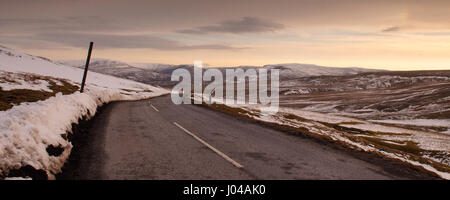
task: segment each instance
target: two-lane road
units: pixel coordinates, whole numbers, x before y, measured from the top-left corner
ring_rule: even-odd
[[[168,95],[148,100],[131,102],[118,102],[109,104],[94,120],[90,132],[88,144],[80,149],[81,156],[76,168],[69,172],[65,172],[64,178],[77,179],[406,179],[418,177],[417,175],[393,174],[386,171],[383,163],[373,164],[359,159],[346,152],[332,148],[308,139],[293,136],[245,121],[237,119],[225,114],[194,105],[174,105]],[[406,172],[415,170],[405,168]],[[418,178],[427,178],[426,174]],[[409,168],[399,164],[399,167]]]

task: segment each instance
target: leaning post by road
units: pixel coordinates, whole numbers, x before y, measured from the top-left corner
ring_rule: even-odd
[[[86,80],[88,69],[90,61],[91,54],[93,46],[93,42],[90,42],[89,51],[88,49],[88,54],[85,66],[85,68],[82,81],[80,91],[80,93],[83,93],[84,88]]]

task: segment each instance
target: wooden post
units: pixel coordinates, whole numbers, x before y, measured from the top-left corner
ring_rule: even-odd
[[[88,54],[85,66],[85,68],[82,81],[80,91],[80,93],[83,93],[84,88],[86,80],[89,64],[90,62],[91,54],[93,46],[93,42],[90,42],[89,51],[88,49]]]

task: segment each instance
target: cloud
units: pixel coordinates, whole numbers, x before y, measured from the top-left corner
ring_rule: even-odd
[[[360,31],[350,30],[341,29],[337,30],[327,33],[328,34],[340,36],[384,36],[386,35],[375,32],[368,32]]]
[[[177,30],[176,32],[180,33],[191,34],[197,34],[220,33],[232,33],[236,34],[243,33],[253,33],[274,32],[285,28],[284,24],[281,24],[266,20],[254,17],[244,17],[237,20],[228,20],[220,22],[219,24],[206,26],[202,26],[191,29],[187,29]]]
[[[401,27],[399,26],[391,26],[393,27],[389,27],[382,30],[382,32],[397,32],[401,30]]]
[[[84,48],[89,41],[94,41],[96,44],[96,48],[147,48],[161,50],[195,50],[199,49],[222,50],[233,50],[244,49],[223,44],[186,44],[175,39],[167,39],[163,37],[142,34],[134,35],[127,33],[137,30],[143,31],[140,26],[98,16],[93,15],[89,16],[68,16],[51,18],[47,17],[29,18],[23,17],[0,17],[0,42],[7,44],[29,48],[45,48],[50,49],[61,48],[61,44],[66,45],[62,48],[71,47],[80,47]]]
[[[193,50],[200,49],[223,50],[232,50],[243,49],[239,48],[220,44],[196,45],[187,45],[177,41],[154,36],[146,35],[123,35],[101,34],[72,33],[71,33],[40,33],[33,37],[37,40],[60,43],[74,47],[79,47],[84,48],[90,41],[94,41],[96,45],[96,48],[145,48],[161,50]]]
[[[3,29],[7,29],[10,31],[16,31],[20,32],[25,31],[38,32],[42,32],[50,30],[55,31],[111,31],[115,30],[130,29],[134,27],[114,20],[106,19],[102,17],[98,16],[65,16],[67,17],[53,18],[0,18],[0,26]]]
[[[420,32],[416,33],[417,35],[432,36],[450,36],[450,32],[443,32],[440,31],[436,32]]]

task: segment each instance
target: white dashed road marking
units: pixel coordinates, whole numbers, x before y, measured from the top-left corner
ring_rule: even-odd
[[[232,164],[236,167],[239,168],[243,168],[243,166],[226,155],[203,140],[194,134],[177,123],[175,122],[173,122],[174,124],[185,132],[190,135],[195,139],[206,146],[213,151]]]

